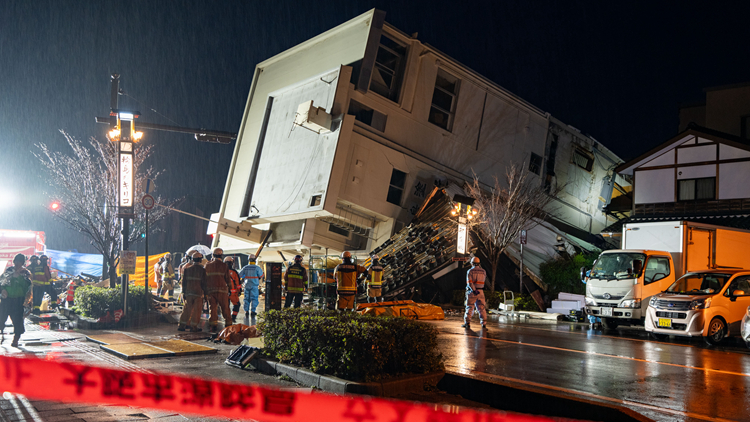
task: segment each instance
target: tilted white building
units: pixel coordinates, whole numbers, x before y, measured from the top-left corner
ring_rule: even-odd
[[[234,152],[221,207],[210,230],[217,234],[214,243],[228,252],[254,252],[268,230],[272,231],[263,255],[277,250],[298,253],[336,253],[346,249],[365,254],[406,224],[435,184],[471,181],[475,174],[488,187],[496,176],[503,179],[508,163],[517,163],[533,174],[535,184],[565,187],[555,206],[558,229],[584,239],[612,223],[601,210],[611,198],[615,166],[623,162],[604,146],[440,52],[384,22],[384,11],[372,10],[257,65]]]

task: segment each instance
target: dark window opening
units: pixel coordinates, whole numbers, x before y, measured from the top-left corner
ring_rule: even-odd
[[[429,117],[429,121],[434,124],[450,131],[451,129],[455,113],[458,85],[458,79],[438,68]]]
[[[590,172],[592,169],[594,160],[589,154],[578,149],[574,149],[574,160],[577,166],[585,170]]]
[[[406,178],[406,173],[403,172],[396,169],[393,169],[388,192],[387,198],[387,202],[400,206],[405,184]]]
[[[405,66],[406,47],[401,45],[382,34],[376,57],[369,89],[393,101],[398,102],[403,74]]]
[[[709,178],[703,178],[679,180],[678,183],[678,201],[710,200],[716,199],[715,198],[716,177],[711,177]]]
[[[531,155],[529,167],[529,171],[535,174],[540,175],[540,172],[542,164],[542,157],[534,153],[531,153]]]
[[[342,236],[349,237],[349,231],[345,229],[329,224],[328,230],[331,232],[338,234]]]
[[[386,115],[370,108],[357,101],[352,99],[349,106],[348,112],[347,114],[355,116],[355,119],[384,133],[387,117]]]
[[[741,137],[746,139],[750,139],[750,115],[746,116],[741,117]]]
[[[311,207],[317,206],[321,204],[322,195],[314,195],[313,197],[312,195],[310,206]]]
[[[545,183],[544,187],[546,192],[550,192],[553,177],[555,176],[555,171],[556,151],[558,146],[558,142],[559,136],[556,134],[551,134],[552,138],[550,142],[549,149],[547,156],[546,170]]]

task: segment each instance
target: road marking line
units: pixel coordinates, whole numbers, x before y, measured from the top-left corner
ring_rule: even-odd
[[[573,392],[578,395],[626,406],[639,407],[671,414],[683,416],[710,421],[731,422],[734,420],[725,419],[699,414],[661,407],[653,405],[608,397],[569,388],[558,387],[530,381],[496,375],[479,371],[469,370],[470,373],[478,374],[489,378],[498,379],[510,383],[514,382],[531,386],[543,389],[547,389],[569,394]],[[470,376],[464,370],[456,373],[463,373]],[[451,366],[460,370],[462,368]]]
[[[481,337],[473,335],[441,332],[441,334],[446,335],[468,337],[472,337],[484,340],[503,343],[520,345],[555,350],[591,355],[621,359],[647,363],[653,363],[661,365],[698,370],[706,372],[710,372],[747,377],[750,377],[750,374],[741,373],[708,368],[704,368],[657,361],[603,353],[562,348],[522,342]]]

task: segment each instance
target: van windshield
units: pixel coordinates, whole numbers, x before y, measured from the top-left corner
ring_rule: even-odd
[[[619,279],[632,278],[638,276],[638,274],[633,275],[633,265],[634,261],[639,260],[641,269],[642,265],[645,260],[645,254],[639,253],[607,253],[600,256],[591,270],[590,277],[595,278],[611,280]]]
[[[676,281],[666,289],[665,293],[683,294],[681,293],[713,295],[722,290],[727,281],[731,278],[731,274],[717,273],[688,273]]]

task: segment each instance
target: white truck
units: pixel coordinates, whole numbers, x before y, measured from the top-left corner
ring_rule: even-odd
[[[663,291],[686,272],[707,269],[750,269],[750,231],[683,221],[632,223],[623,225],[622,249],[604,251],[598,258],[591,269],[582,268],[582,277],[586,285],[586,314],[601,317],[604,328],[613,329],[622,324],[643,324],[650,297]]]

